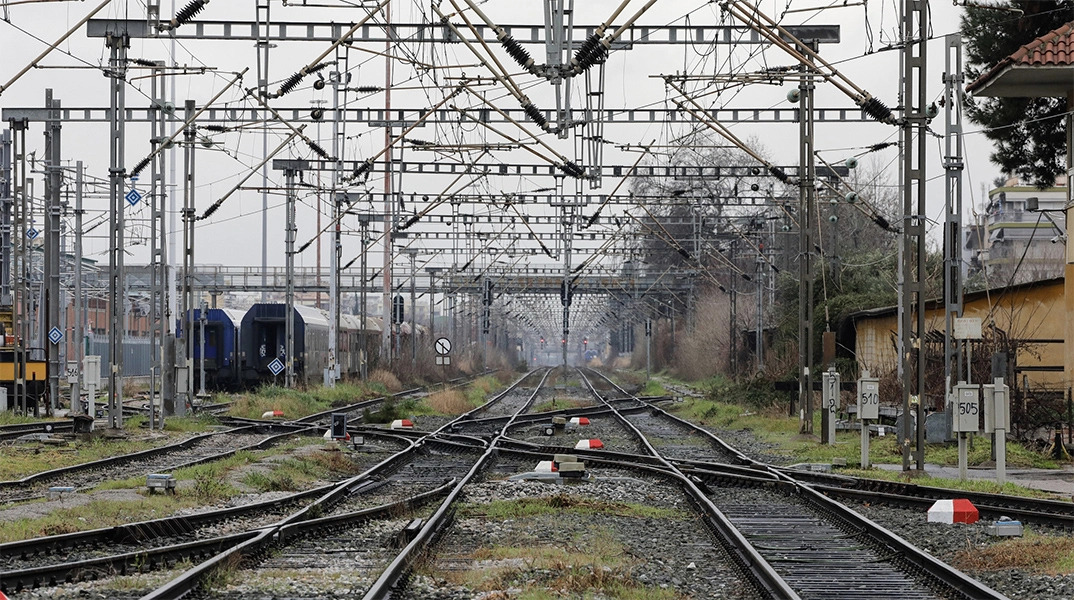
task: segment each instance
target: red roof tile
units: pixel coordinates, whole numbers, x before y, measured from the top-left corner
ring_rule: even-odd
[[[1064,66],[1074,64],[1074,22],[1070,22],[1053,31],[1046,34],[1023,46],[1008,58],[1012,64],[1026,65],[1053,65]]]
[[[1074,65],[1074,20],[1052,31],[1047,33],[1024,45],[983,74],[975,81],[969,84],[966,89],[971,92],[981,87],[1005,69],[1012,66],[1069,66]]]

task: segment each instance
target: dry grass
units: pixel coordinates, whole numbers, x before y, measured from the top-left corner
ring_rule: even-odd
[[[470,569],[433,573],[457,585],[463,585],[482,592],[486,598],[515,597],[529,599],[612,597],[627,600],[668,600],[685,598],[673,590],[652,588],[634,578],[632,571],[637,562],[619,542],[606,533],[599,533],[594,538],[585,540],[586,551],[532,543],[519,543],[480,548],[470,557],[474,561]],[[499,595],[512,588],[522,592],[519,596]]]
[[[458,390],[446,390],[433,393],[426,400],[429,406],[438,413],[446,415],[459,415],[468,411],[473,408],[465,394]]]
[[[1071,573],[1074,560],[1074,539],[1066,537],[1057,537],[1028,534],[1022,539],[1012,539],[984,548],[969,548],[956,554],[952,565],[962,570],[999,571],[1007,569],[1022,569],[1053,576]]]
[[[369,381],[373,383],[379,383],[385,387],[389,392],[394,393],[401,391],[403,387],[399,379],[392,372],[381,369],[377,369],[369,375]]]

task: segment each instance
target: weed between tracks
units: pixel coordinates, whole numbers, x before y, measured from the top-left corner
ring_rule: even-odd
[[[42,517],[20,519],[4,522],[0,530],[0,543],[51,535],[81,531],[165,517],[181,510],[219,503],[240,494],[240,490],[230,481],[233,472],[246,467],[259,468],[263,464],[268,475],[258,476],[257,471],[243,475],[238,481],[260,492],[279,491],[295,491],[308,488],[320,481],[340,479],[356,474],[359,468],[342,452],[322,452],[321,440],[300,437],[267,450],[255,452],[241,451],[225,459],[172,471],[179,483],[177,494],[150,494],[144,491],[145,476],[108,482],[96,487],[93,491],[106,494],[129,489],[122,499],[98,499],[79,506],[57,509]],[[302,447],[313,447],[312,451],[302,455],[278,459]]]
[[[288,388],[272,385],[263,386],[255,392],[239,395],[230,408],[230,414],[234,416],[259,419],[263,413],[275,410],[282,411],[285,419],[295,419],[308,415],[355,403],[363,400],[384,396],[393,391],[392,387],[398,387],[398,380],[393,381],[385,377],[373,378],[378,372],[374,372],[367,383],[357,384],[340,382],[333,388],[318,387],[305,390]]]
[[[462,585],[472,590],[486,592],[485,598],[516,598],[530,600],[540,600],[568,597],[574,598],[611,597],[629,600],[674,600],[686,597],[671,590],[654,588],[639,583],[632,575],[632,569],[640,561],[608,532],[598,532],[592,536],[578,536],[566,547],[530,543],[478,548],[470,557],[472,566],[467,570],[437,571],[434,565],[435,559],[427,558],[420,562],[416,571],[445,579],[453,585]],[[521,594],[508,596],[502,591],[511,588],[522,589]]]
[[[342,452],[316,451],[301,457],[289,458],[273,464],[271,470],[264,472],[252,472],[243,477],[242,482],[260,492],[283,491],[297,491],[307,488],[314,482],[342,478],[360,473],[361,469]]]
[[[1052,576],[1065,575],[1074,571],[1074,538],[1039,535],[1027,530],[1024,537],[1019,539],[1008,539],[985,548],[969,548],[956,554],[952,563],[956,568],[966,571],[1000,571],[1008,569],[1019,569]]]
[[[437,413],[447,415],[460,415],[472,409],[476,406],[461,390],[443,390],[433,393],[427,397],[426,401],[430,408]]]
[[[486,504],[463,504],[459,509],[459,518],[473,518],[480,517],[494,520],[517,519],[545,515],[556,515],[569,511],[580,515],[603,514],[621,517],[671,519],[689,519],[693,516],[684,511],[653,507],[640,504],[601,501],[563,494],[557,494],[552,496],[523,498],[515,500],[494,501]]]
[[[591,407],[595,405],[594,401],[587,398],[573,397],[570,396],[566,397],[554,397],[553,399],[536,404],[531,411],[535,413],[578,408]]]
[[[103,459],[118,455],[146,450],[174,443],[185,436],[167,434],[156,439],[120,440],[93,437],[87,440],[78,440],[67,446],[54,446],[36,442],[9,447],[4,449],[4,460],[0,462],[0,480],[13,480],[44,471]]]
[[[430,575],[447,579],[450,583],[493,594],[509,588],[521,588],[522,595],[509,597],[536,600],[567,597],[588,598],[596,594],[632,600],[671,600],[685,597],[673,591],[645,586],[633,577],[632,572],[638,561],[609,531],[596,530],[591,534],[579,534],[566,546],[541,543],[534,539],[520,540],[498,540],[504,545],[489,545],[478,548],[466,558],[469,565],[465,570],[437,570],[434,560],[427,562],[418,570]],[[480,518],[496,521],[528,521],[533,523],[526,529],[555,527],[549,520],[559,521],[572,515],[585,519],[594,515],[643,520],[658,519],[692,519],[692,515],[684,511],[628,503],[604,501],[564,494],[495,502],[487,504],[465,504],[459,508],[459,519]],[[501,597],[488,594],[487,598]]]

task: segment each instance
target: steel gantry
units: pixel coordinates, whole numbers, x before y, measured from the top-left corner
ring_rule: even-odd
[[[155,320],[153,344],[160,340],[162,377],[167,381],[167,299],[181,288],[183,318],[194,313],[196,291],[261,291],[264,297],[283,287],[290,319],[296,291],[326,291],[330,298],[330,356],[337,354],[340,295],[356,292],[364,314],[370,279],[382,276],[386,324],[398,274],[394,258],[409,255],[412,329],[418,292],[429,294],[431,320],[436,294],[444,294],[448,312],[462,314],[467,297],[480,297],[479,335],[499,339],[489,323],[495,315],[531,322],[507,303],[515,298],[561,297],[562,362],[566,365],[572,323],[591,321],[574,332],[589,335],[592,323],[607,324],[611,314],[595,298],[618,295],[631,300],[633,319],[658,314],[658,298],[670,293],[689,307],[697,279],[717,280],[703,268],[702,256],[721,254],[711,247],[708,217],[699,213],[689,218],[651,212],[682,199],[612,194],[584,194],[582,188],[599,189],[604,178],[716,179],[758,177],[757,167],[615,164],[604,161],[605,128],[639,123],[686,124],[696,121],[794,123],[804,120],[798,108],[607,108],[603,102],[604,63],[609,54],[649,45],[767,44],[785,32],[822,43],[839,42],[838,26],[769,27],[768,35],[752,26],[673,25],[654,27],[636,23],[652,3],[615,25],[619,10],[598,27],[576,24],[573,0],[546,0],[544,25],[498,25],[474,2],[443,21],[416,24],[393,22],[388,0],[378,3],[357,23],[273,21],[267,0],[257,0],[254,22],[191,20],[205,3],[194,3],[169,22],[159,20],[159,1],[147,2],[148,19],[88,19],[87,35],[105,38],[112,52],[108,73],[112,78],[113,102],[109,108],[72,108],[49,102],[44,109],[3,108],[5,121],[109,122],[113,154],[110,170],[110,331],[123,335],[122,300],[132,290],[151,289]],[[127,108],[123,96],[128,71],[143,67],[159,72],[163,64],[131,64],[125,54],[131,38],[254,41],[257,54],[257,82],[240,102],[218,107],[220,94],[200,106],[188,101],[183,119],[170,113],[154,89],[149,107]],[[194,223],[208,219],[226,198],[240,189],[262,193],[262,264],[260,269],[212,268],[194,263]],[[494,76],[446,78],[444,97],[429,97],[433,108],[392,108],[393,64],[400,59],[402,45],[448,44],[469,49]],[[195,205],[194,156],[199,136],[261,129],[263,158],[238,185],[199,215]],[[295,176],[300,171],[332,172],[330,184],[315,191],[328,199],[331,238],[329,278],[294,267],[294,255],[311,244],[297,247]],[[123,193],[128,175],[150,168],[153,203],[151,264],[144,269],[123,263]],[[182,137],[184,149],[183,277],[179,287],[168,284],[162,151]],[[269,160],[291,141],[303,141],[314,156],[283,160],[286,197],[286,266],[280,273],[267,264]],[[496,86],[521,91],[516,74],[503,67],[490,46],[498,43],[531,76],[555,91],[555,108],[543,109],[521,100],[518,107],[499,107],[474,90]],[[621,267],[624,256],[611,246],[632,229],[663,241],[653,257],[665,251],[688,257],[674,273],[639,267],[625,275]],[[283,41],[329,44],[324,52],[274,89],[269,67],[270,48]],[[360,46],[383,43],[386,65],[384,85],[352,85],[347,53]],[[470,148],[412,137],[416,126],[453,127],[462,122],[507,139]],[[305,78],[317,75],[321,88],[332,85],[332,110],[276,106]],[[552,191],[491,196],[475,192],[499,177],[554,177]],[[124,124],[145,122],[152,127],[149,156],[129,172],[123,162]],[[364,159],[352,158],[346,122],[384,128],[384,149]],[[709,195],[705,201],[760,209],[782,206],[770,189],[755,196]],[[850,122],[868,120],[870,107],[819,109],[809,105],[809,120]],[[415,200],[415,176],[452,176],[455,181],[432,200]],[[193,322],[185,323],[179,360],[188,360],[181,412],[193,391]],[[121,405],[122,351],[113,337],[111,351],[110,412]],[[332,122],[331,154],[301,133],[301,127],[327,118]],[[534,125],[563,139],[573,138],[575,152],[563,154],[529,131]],[[361,251],[344,265],[342,238],[356,219]],[[530,151],[548,164],[496,158],[500,150]],[[584,107],[572,106],[570,77],[585,77]],[[546,63],[521,60],[525,44],[544,44]],[[368,252],[378,243],[385,260],[379,273],[368,274]],[[49,300],[56,300],[60,267],[48,263]],[[351,98],[367,99],[371,93],[383,95],[384,107],[352,106]],[[441,255],[441,266],[418,270],[417,255]],[[557,266],[543,267],[519,263],[521,259],[545,254]],[[554,207],[556,215],[522,214],[528,204]],[[767,165],[759,175],[785,173],[797,167]],[[290,386],[293,332],[289,322],[287,363]],[[381,176],[384,191],[370,192],[369,176]],[[668,228],[690,227],[690,235],[671,237]],[[355,207],[355,195],[372,202],[373,210]],[[261,187],[242,187],[260,169]],[[268,136],[287,138],[270,154]],[[330,359],[326,384],[339,376]],[[600,214],[610,204],[622,211],[617,216]],[[58,130],[52,167],[59,165]],[[380,232],[370,233],[372,223],[384,223]],[[762,274],[764,259],[758,251],[758,272]],[[360,260],[360,274],[349,271]]]

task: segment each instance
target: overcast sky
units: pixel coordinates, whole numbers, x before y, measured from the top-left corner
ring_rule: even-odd
[[[765,67],[794,65],[794,61],[778,49],[728,45],[640,46],[612,53],[606,68],[606,108],[672,107],[663,80],[652,76],[680,72],[705,75],[740,73]],[[899,103],[898,51],[887,49],[897,41],[899,23],[894,3],[881,3],[794,13],[822,3],[764,1],[760,10],[773,17],[789,9],[782,23],[840,24],[842,42],[821,47],[821,54],[858,85],[894,108]],[[87,39],[83,28],[22,78],[0,96],[0,108],[42,107],[46,87],[66,106],[106,107],[109,83],[98,68],[109,60],[102,39]],[[219,106],[255,107],[242,90],[256,85],[256,56],[253,42],[184,40],[176,46],[176,64],[210,68],[209,73],[176,76],[176,105],[189,97],[201,105],[223,89]],[[197,262],[249,267],[261,265],[261,193],[252,189],[235,193],[211,219],[198,223]],[[99,3],[59,2],[9,6],[0,27],[1,80],[6,82],[39,53]],[[466,47],[408,43],[390,53],[443,68],[415,70],[414,65],[396,61],[392,102],[396,108],[424,108],[443,99],[455,76],[489,76]],[[213,149],[199,148],[196,202],[198,215],[224,194],[260,160],[262,137],[256,130],[213,135]],[[839,162],[873,144],[898,140],[898,129],[887,124],[817,124],[817,149],[826,160]],[[84,160],[90,178],[108,178],[107,124],[66,124],[62,130],[64,161]],[[982,201],[981,189],[1000,173],[988,160],[990,145],[976,125],[966,122],[965,212]],[[798,124],[728,124],[741,138],[757,139],[776,164],[795,165],[798,159]],[[660,0],[638,22],[644,24],[732,24],[716,4],[698,1]],[[957,32],[960,9],[945,1],[932,3],[928,96],[938,100],[943,93],[943,35]],[[792,84],[737,86],[703,100],[706,105],[731,108],[794,107],[785,98]],[[272,21],[354,22],[367,13],[355,3],[326,0],[333,8],[272,5]],[[280,42],[270,52],[270,89],[327,49],[327,43]],[[609,126],[604,136],[615,144],[668,144],[689,131],[693,123]],[[938,241],[943,212],[942,140],[928,140],[930,238]],[[384,85],[383,44],[353,49],[349,56],[353,86]],[[542,24],[541,3],[512,0],[489,0],[479,5],[495,22],[511,24]],[[383,130],[348,123],[345,159],[364,160],[384,147]],[[552,177],[485,177],[468,190],[476,193],[523,192],[554,186]],[[492,131],[446,126],[419,128],[410,137],[445,142],[501,142]],[[144,203],[128,210],[131,262],[147,261],[148,211]],[[269,264],[283,265],[283,196],[277,192],[269,197]],[[310,76],[292,93],[271,103],[278,107],[331,106],[331,87],[316,91]],[[298,207],[299,245],[315,235],[318,206],[323,213],[326,196],[304,191]],[[253,21],[255,2],[210,2],[195,19]],[[128,128],[126,165],[128,170],[150,152],[148,128],[132,123]],[[132,40],[129,57],[172,62],[168,40]],[[440,176],[408,176],[402,183],[408,193],[436,196],[453,178]],[[579,2],[575,23],[598,25],[619,2]],[[427,2],[393,2],[393,21],[413,23],[432,17]],[[151,86],[143,71],[132,71],[127,94],[128,107],[148,106]],[[540,108],[554,107],[551,84],[529,76],[516,78]],[[897,150],[891,147],[862,160],[880,167],[888,185],[898,182]],[[114,0],[98,17],[142,18],[143,3]],[[817,107],[853,107],[852,100],[823,82],[818,88]],[[87,254],[107,262],[107,227],[98,227],[87,241]],[[486,97],[504,108],[518,108],[518,102],[497,85],[483,86]],[[353,107],[383,107],[383,93],[349,95]],[[331,150],[331,124],[310,125],[305,132]],[[106,196],[87,197],[88,221],[101,218],[107,208]],[[631,165],[638,155],[607,147],[604,163]],[[32,124],[27,150],[44,156],[43,126]],[[574,141],[542,135],[549,147],[573,159]],[[524,151],[499,153],[487,162],[540,162]],[[352,235],[344,236],[343,262],[357,256],[360,242]],[[423,161],[446,160],[433,154],[408,149],[403,157]],[[298,265],[316,265],[316,244],[297,258]],[[520,70],[498,45],[493,52],[513,74]],[[277,157],[311,156],[305,146],[294,146]],[[620,181],[608,177],[594,193],[609,193]],[[542,46],[526,45],[539,64],[546,60]],[[236,72],[249,68],[241,84],[225,89]],[[273,149],[284,138],[278,126],[267,145]],[[623,15],[633,15],[645,2],[633,0]],[[373,175],[367,189],[383,190],[379,175]],[[583,90],[580,76],[574,81],[576,106]],[[345,233],[358,230],[350,217],[342,222]],[[453,103],[476,105],[477,101],[464,95]],[[164,0],[163,15],[175,14],[170,0]],[[282,176],[272,172],[270,185],[282,185]],[[507,125],[502,130],[518,137],[519,131]],[[33,191],[40,196],[44,188],[38,181]],[[260,186],[258,174],[246,186]],[[942,134],[942,118],[932,124]],[[145,191],[145,175],[137,186]],[[327,266],[327,235],[323,261]]]

